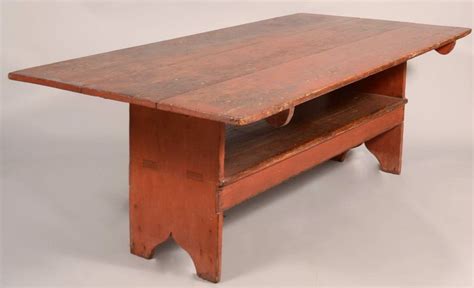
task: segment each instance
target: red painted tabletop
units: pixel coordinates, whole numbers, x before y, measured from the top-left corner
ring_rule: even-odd
[[[44,85],[86,94],[223,122],[238,125],[251,123],[403,62],[416,56],[445,45],[469,34],[472,29],[357,18],[310,14],[295,14],[189,36],[65,61],[9,73],[10,79]]]

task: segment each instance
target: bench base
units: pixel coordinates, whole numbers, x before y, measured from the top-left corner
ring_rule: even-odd
[[[406,64],[404,63],[334,92],[298,106],[285,121],[269,121],[274,127],[263,121],[255,126],[237,127],[227,127],[222,123],[130,104],[130,247],[133,254],[148,259],[153,257],[155,247],[171,237],[190,255],[195,265],[198,276],[212,282],[220,281],[223,215],[224,211],[318,164],[331,159],[342,162],[350,149],[364,143],[378,160],[382,171],[399,174],[401,170],[404,108],[404,91]]]

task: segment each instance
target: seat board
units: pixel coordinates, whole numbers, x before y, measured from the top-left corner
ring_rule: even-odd
[[[296,108],[293,120],[286,126],[279,128],[275,128],[263,121],[256,122],[246,126],[227,126],[226,132],[225,159],[224,171],[225,171],[224,185],[228,184],[264,168],[272,165],[348,131],[354,128],[392,111],[406,104],[406,99],[381,95],[347,91],[342,89],[305,103]]]

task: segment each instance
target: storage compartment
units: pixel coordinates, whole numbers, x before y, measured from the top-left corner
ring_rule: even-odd
[[[294,117],[288,125],[276,129],[263,120],[246,126],[226,126],[225,173],[224,185],[256,172],[330,139],[383,115],[405,104],[406,99],[375,94],[353,92],[343,88],[302,104],[296,107]]]

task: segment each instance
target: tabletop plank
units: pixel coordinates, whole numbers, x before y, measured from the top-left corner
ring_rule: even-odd
[[[311,14],[295,14],[150,44],[70,60],[13,72],[8,75],[10,79],[39,84],[90,95],[142,105],[237,125],[243,125],[257,121],[383,70],[470,34],[471,29],[379,20]]]

